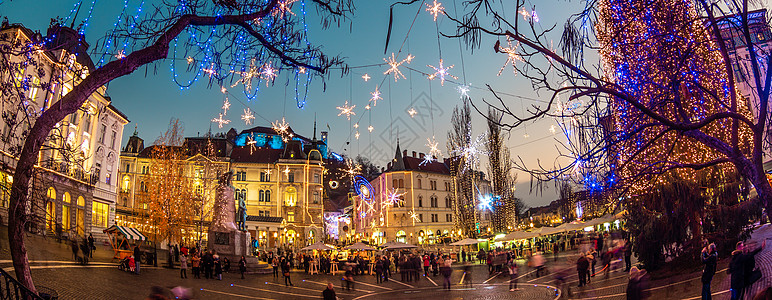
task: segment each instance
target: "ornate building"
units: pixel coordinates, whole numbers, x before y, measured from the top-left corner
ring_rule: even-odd
[[[101,87],[87,99],[79,111],[68,116],[57,124],[42,148],[32,185],[33,209],[39,217],[28,228],[33,231],[83,237],[89,233],[102,236],[102,230],[113,223],[116,197],[119,147],[124,127],[129,119],[114,107],[105,87]],[[0,79],[3,83],[0,94],[3,117],[0,127],[0,196],[3,218],[7,216],[9,189],[19,152],[28,132],[40,113],[54,105],[95,68],[87,52],[89,46],[78,32],[70,28],[53,25],[49,28],[45,37],[20,25],[10,25],[5,22],[0,29],[0,43],[19,52],[3,52],[0,56]]]

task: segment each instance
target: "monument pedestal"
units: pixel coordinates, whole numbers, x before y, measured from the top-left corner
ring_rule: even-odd
[[[228,256],[232,263],[235,256],[237,262],[242,255],[246,257],[251,256],[249,252],[251,239],[251,236],[249,232],[237,231],[224,232],[209,230],[209,238],[207,244],[208,250],[216,251],[218,255],[223,256],[223,255]]]

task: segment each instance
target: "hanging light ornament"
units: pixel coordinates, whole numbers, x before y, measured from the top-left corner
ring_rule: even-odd
[[[413,108],[411,107],[407,112],[411,117],[411,118],[415,116],[417,113],[417,111]]]
[[[437,21],[437,17],[440,13],[444,13],[444,7],[441,6],[443,5],[435,0],[434,0],[432,5],[431,3],[431,5],[427,3],[426,5],[427,5],[426,11],[427,11],[433,16],[433,20],[436,22]]]
[[[399,66],[406,62],[409,64],[414,57],[410,54],[404,59],[400,61],[397,61],[393,52],[391,57],[382,59],[391,67],[384,72],[384,75],[392,74],[396,83],[400,76],[404,79],[406,79],[403,73],[399,70]]]
[[[223,109],[223,115],[227,115],[227,111],[230,107],[231,105],[228,98],[226,97],[221,108]]]
[[[282,0],[277,3],[271,13],[273,16],[277,16],[280,18],[284,18],[285,14],[288,14],[294,16],[296,15],[291,11],[291,7],[293,3],[299,1],[297,0]]]
[[[242,120],[246,122],[245,123],[246,125],[250,125],[252,124],[255,117],[253,113],[254,112],[251,112],[250,108],[246,108],[245,110],[244,108],[244,113],[241,117]]]
[[[373,102],[373,106],[377,106],[377,101],[384,99],[380,96],[381,94],[382,93],[378,90],[378,86],[377,85],[374,92],[371,92],[371,97],[370,101]]]
[[[219,117],[215,118],[214,118],[210,121],[213,122],[217,123],[219,128],[223,128],[224,123],[225,124],[229,124],[230,122],[230,120],[224,119],[223,116],[224,116],[223,113],[219,113]]]
[[[362,77],[362,78],[365,82],[369,81],[370,77],[371,78],[368,74],[364,74]]]
[[[338,116],[345,115],[347,118],[347,120],[350,120],[350,116],[352,115],[356,115],[356,113],[352,110],[357,106],[355,105],[350,106],[349,107],[348,102],[346,99],[344,106],[341,106],[335,107],[340,110],[340,114],[339,112]]]
[[[517,74],[516,61],[523,61],[522,57],[516,52],[519,48],[519,43],[514,47],[510,38],[508,36],[507,41],[507,47],[501,47],[499,42],[497,41],[494,47],[495,51],[507,54],[507,59],[504,64],[500,69],[497,75],[499,77],[508,64],[512,64],[511,65],[513,69],[513,73],[516,77]]]
[[[457,90],[461,98],[468,97],[468,93],[470,90],[470,88],[468,84],[464,84],[466,85],[459,85],[457,88]]]
[[[450,77],[454,79],[458,79],[458,77],[451,75],[448,71],[454,67],[454,65],[452,65],[448,67],[444,67],[443,64],[443,59],[439,59],[439,66],[435,67],[431,65],[426,65],[436,71],[432,74],[427,77],[431,80],[432,80],[438,77],[439,77],[442,86],[444,86],[444,81],[446,80],[446,76]]]
[[[260,74],[262,79],[266,80],[266,86],[268,86],[269,82],[273,82],[277,75],[277,70],[273,68],[270,61],[265,65],[264,65],[262,70]]]
[[[287,136],[289,132],[289,124],[286,122],[284,116],[281,121],[280,123],[277,119],[277,121],[270,123],[272,124],[272,128],[276,133],[280,135],[285,142],[287,141]]]
[[[259,68],[255,65],[256,59],[254,58],[250,61],[250,65],[248,69],[244,71],[240,72],[234,71],[230,71],[233,73],[238,73],[242,78],[237,81],[230,86],[235,88],[239,83],[243,84],[246,90],[252,90],[252,80],[255,78],[260,78],[261,73]]]

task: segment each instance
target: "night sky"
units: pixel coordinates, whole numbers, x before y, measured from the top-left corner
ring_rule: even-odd
[[[445,143],[453,107],[461,103],[457,87],[465,82],[471,85],[470,98],[482,107],[482,99],[495,100],[487,90],[486,83],[505,95],[503,99],[513,111],[520,112],[532,105],[548,99],[548,94],[534,92],[527,79],[514,75],[510,65],[497,77],[507,55],[493,53],[494,38],[485,38],[480,49],[470,50],[457,39],[438,38],[437,30],[451,34],[456,29],[447,18],[440,15],[437,28],[431,15],[416,4],[396,7],[389,51],[384,55],[390,1],[358,1],[352,23],[323,31],[312,10],[308,14],[309,38],[311,43],[323,45],[327,55],[341,55],[352,69],[342,77],[340,70],[332,70],[326,80],[326,91],[322,80],[314,79],[304,108],[299,110],[294,101],[294,79],[286,87],[287,75],[280,75],[272,86],[261,85],[258,97],[248,101],[241,85],[232,88],[227,84],[228,98],[232,105],[227,116],[232,122],[221,129],[209,121],[220,113],[225,96],[216,84],[208,89],[208,80],[200,80],[190,89],[183,90],[173,81],[168,60],[113,81],[107,88],[115,106],[132,120],[124,129],[124,143],[137,126],[140,135],[149,145],[166,128],[170,118],[177,117],[183,122],[187,136],[202,135],[208,131],[224,132],[233,127],[238,131],[258,125],[267,126],[284,116],[295,131],[310,138],[313,134],[313,120],[317,120],[319,132],[330,128],[329,147],[332,151],[353,156],[361,153],[383,167],[393,155],[397,136],[402,149],[428,153],[427,138],[434,136],[447,157]],[[512,130],[507,143],[515,160],[519,155],[527,163],[551,166],[557,161],[556,140],[564,140],[559,133],[555,135],[548,129],[557,122],[549,117]],[[0,16],[8,16],[10,23],[21,23],[30,29],[45,32],[51,18],[69,16],[76,0],[0,1]],[[434,73],[428,65],[437,66],[441,52],[445,65],[455,65],[449,72],[459,78],[441,86],[439,80],[430,81],[424,75],[401,68],[407,78],[394,82],[392,75],[383,75],[388,66],[370,66],[383,63],[383,59],[398,51],[401,45],[403,50],[397,59],[402,59],[409,53],[416,57],[408,66],[422,72]],[[549,36],[557,48],[560,31],[567,17],[581,8],[581,1],[560,1],[550,0],[526,4],[537,11],[541,29],[557,25],[557,29]],[[124,4],[121,0],[94,0],[93,11],[85,31],[87,41],[91,44],[111,29]],[[539,195],[529,192],[530,179],[527,174],[519,174],[516,194],[530,206],[544,205],[557,198],[554,187]],[[336,106],[342,106],[346,100],[357,107],[351,121],[339,115]],[[370,111],[363,110],[377,84],[384,98]],[[256,113],[254,124],[247,126],[239,117],[247,106]],[[473,126],[475,134],[485,132],[484,118],[473,112]],[[93,1],[85,1],[75,24],[86,19]],[[127,11],[134,15],[141,0],[129,0]],[[454,0],[444,0],[443,5],[449,14],[454,15]],[[358,122],[361,137],[355,140],[353,124]],[[143,5],[146,12],[154,1],[149,0]],[[366,83],[361,77],[366,73],[372,78]],[[412,117],[407,113],[412,107],[417,113]],[[182,79],[191,74],[180,71],[179,75]],[[462,0],[455,0],[457,8],[461,9]],[[371,134],[367,129],[371,124],[374,128]],[[410,24],[419,12],[411,30]],[[505,1],[511,7],[515,1]]]

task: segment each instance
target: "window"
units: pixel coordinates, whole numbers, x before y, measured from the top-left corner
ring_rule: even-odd
[[[260,210],[259,212],[259,216],[271,217],[270,216],[270,211],[268,210]]]
[[[321,183],[321,178],[320,174],[316,174],[316,172],[313,176],[314,180],[313,182],[319,184],[317,183]]]
[[[438,200],[436,196],[431,196],[430,199],[430,203],[431,207],[435,208],[438,207]]]
[[[445,201],[445,207],[447,208],[451,208],[452,202],[451,204],[451,200],[449,196],[446,196]]]
[[[71,228],[71,220],[70,207],[66,205],[62,205],[62,229],[65,231],[69,231]]]
[[[422,187],[422,183],[421,179],[417,179],[417,184],[416,188],[419,189],[423,188]]]
[[[294,187],[290,187],[286,189],[285,194],[285,206],[288,206],[293,207],[296,205],[297,201],[297,192],[295,188]]]
[[[431,214],[432,223],[433,222],[438,222],[438,214]]]
[[[260,173],[260,181],[263,182],[270,182],[270,173],[267,171]]]
[[[94,201],[92,204],[92,225],[99,227],[107,227],[109,215],[109,205],[105,203],[102,203]]]
[[[111,141],[110,148],[115,149],[115,144],[117,136],[117,132],[116,131],[112,131],[111,137]]]
[[[431,182],[430,180],[431,190],[437,190],[437,182],[433,180]]]
[[[450,214],[446,214],[446,222],[452,222],[452,215]]]
[[[319,204],[321,199],[320,196],[319,192],[314,192],[313,194],[312,203],[315,204]]]
[[[287,172],[288,182],[292,183],[295,182],[295,176],[294,172],[289,172],[288,174]]]
[[[111,183],[111,173],[107,172],[109,173],[106,173],[105,182],[106,184],[110,185]]]
[[[398,186],[398,181],[397,179],[393,179],[392,184],[392,188],[397,188]]]
[[[403,179],[399,179],[398,181],[399,185],[399,188],[404,188],[404,181]]]
[[[419,196],[418,199],[418,207],[423,207],[422,204],[423,204],[422,200],[423,200],[422,196]]]
[[[446,182],[444,183],[445,185],[445,191],[449,191],[451,190],[450,186],[450,182]]]
[[[287,221],[290,222],[295,222],[295,216],[294,212],[288,212],[287,215]]]
[[[271,191],[269,190],[265,190],[265,201],[266,203],[271,201]]]
[[[91,119],[90,114],[86,113],[84,113],[84,123],[83,132],[86,133],[90,133],[91,127]]]
[[[261,190],[259,192],[259,202],[264,202],[265,200],[265,191]]]
[[[419,214],[419,221],[422,222],[423,222],[423,214]]]
[[[107,126],[105,124],[101,124],[99,133],[98,138],[98,142],[103,143],[105,142],[105,138]]]

